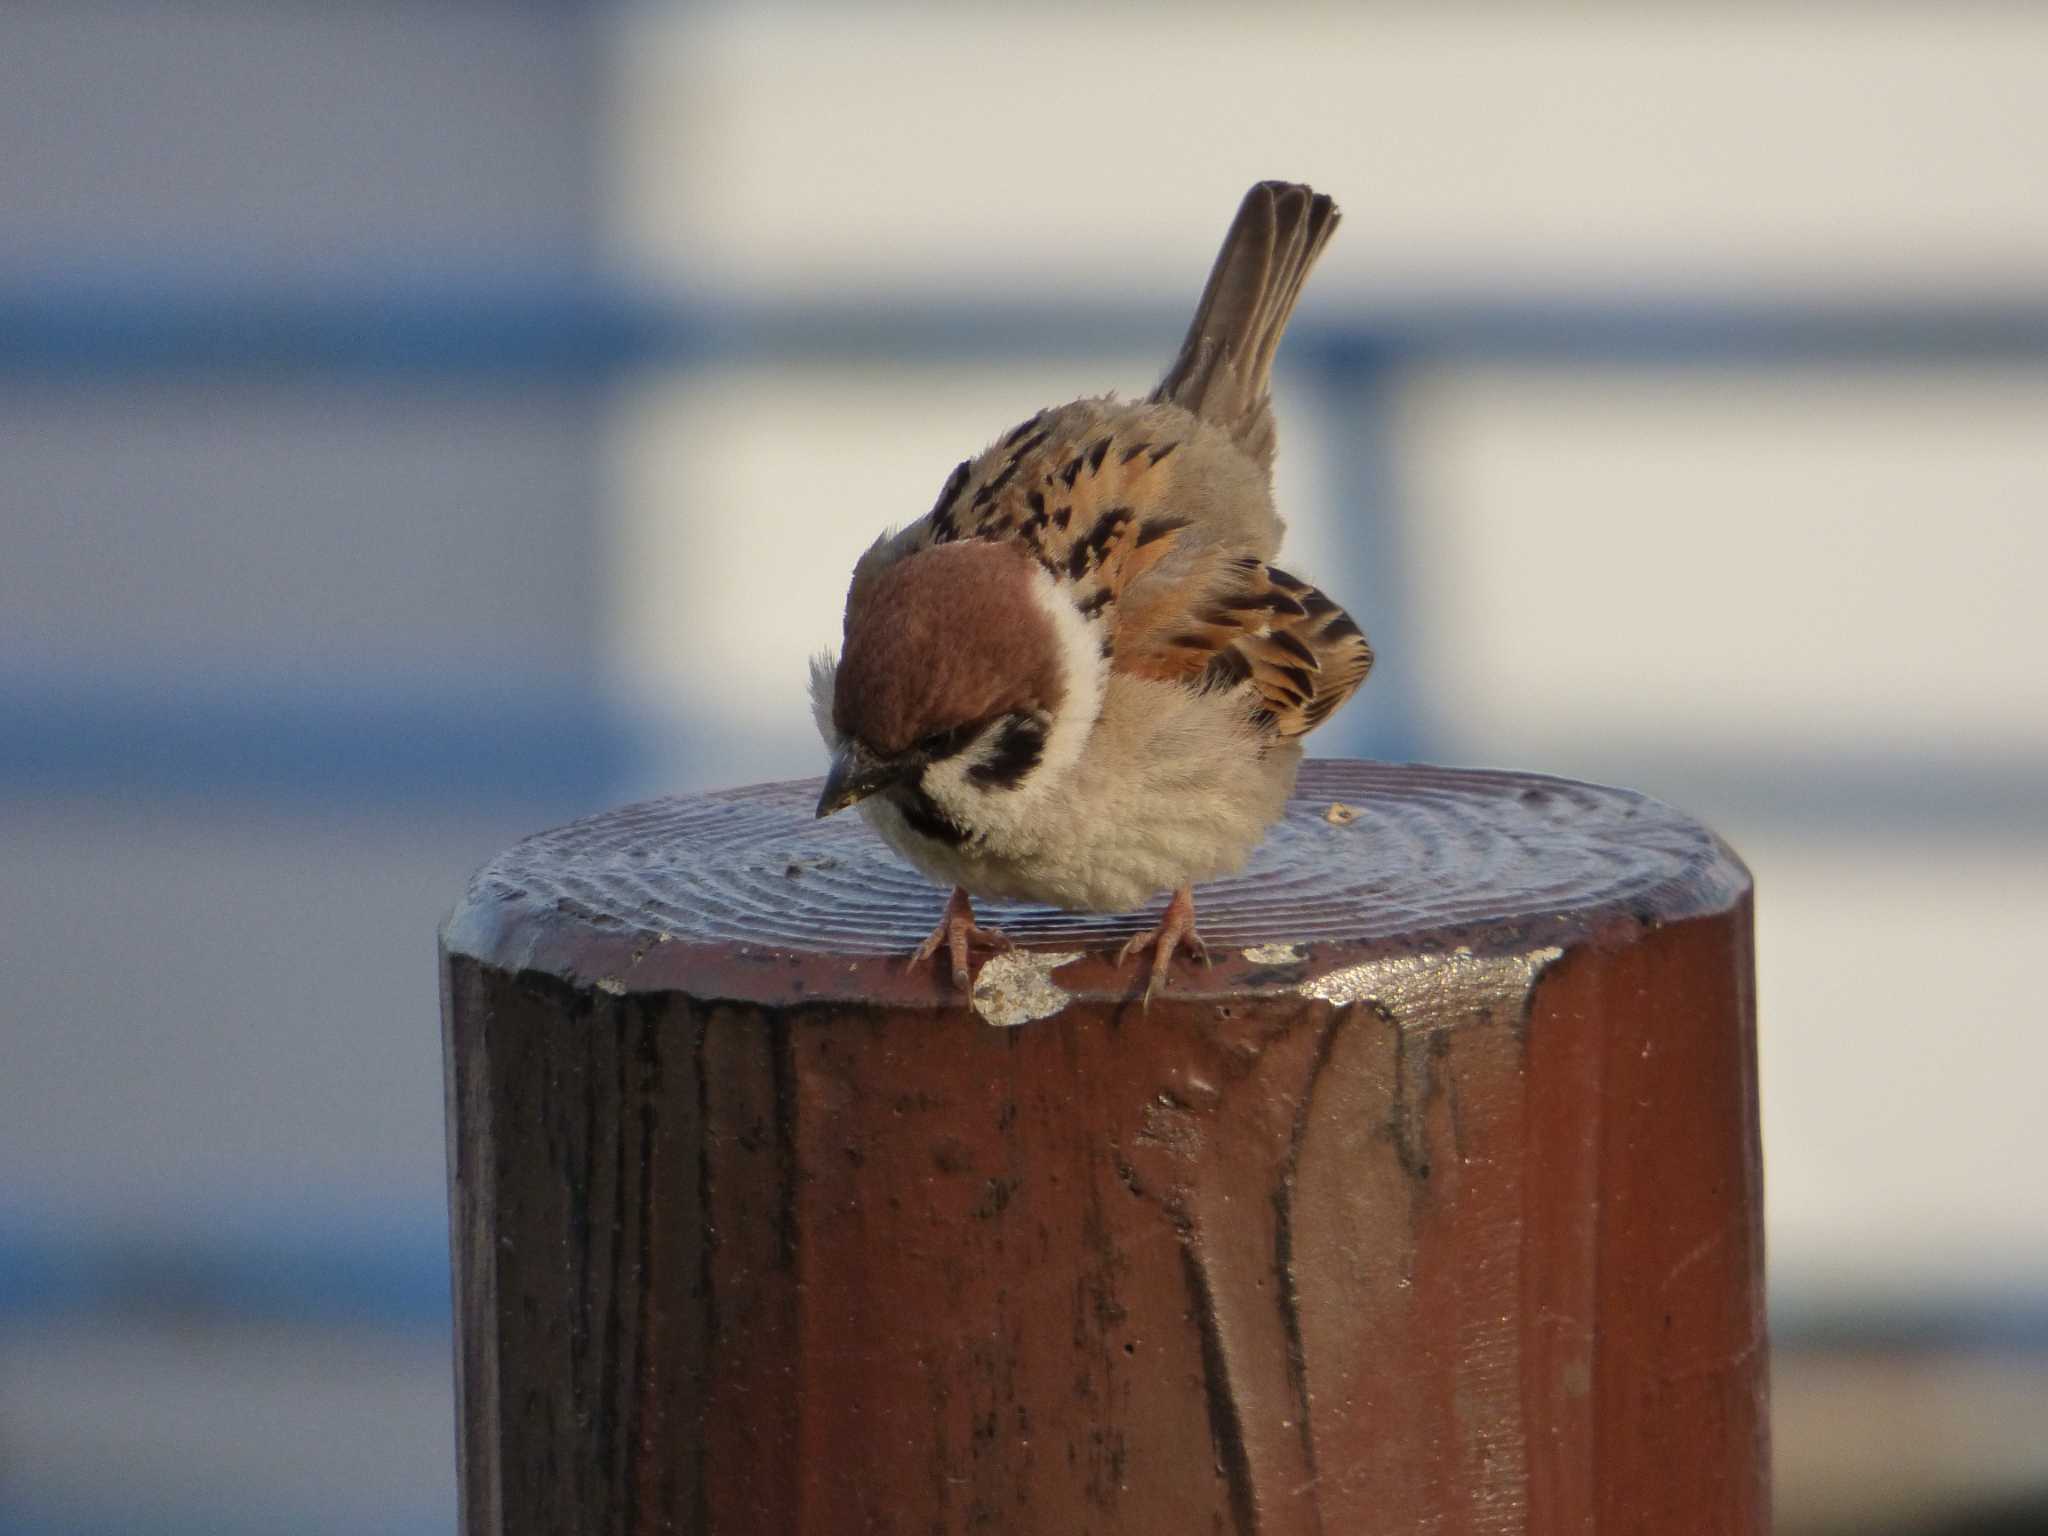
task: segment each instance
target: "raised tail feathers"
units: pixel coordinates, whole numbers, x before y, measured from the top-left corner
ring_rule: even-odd
[[[1253,458],[1270,467],[1274,448],[1274,428],[1268,400],[1271,366],[1309,271],[1339,223],[1340,214],[1332,199],[1304,185],[1270,181],[1256,184],[1245,197],[1218,254],[1181,351],[1151,399],[1178,404],[1226,428]]]

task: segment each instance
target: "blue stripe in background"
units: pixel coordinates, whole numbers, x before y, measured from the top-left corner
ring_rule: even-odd
[[[144,689],[101,682],[0,682],[0,795],[66,797],[182,794],[344,807],[413,802],[593,804],[626,778],[642,758],[638,731],[592,689],[507,687],[502,680],[428,691],[382,691],[359,685]]]
[[[446,1336],[452,1326],[447,1214],[437,1207],[376,1213],[227,1209],[149,1233],[100,1234],[58,1215],[0,1214],[0,1331],[99,1315],[330,1328],[360,1328]]]
[[[665,296],[572,276],[538,273],[492,279],[423,276],[310,290],[264,289],[204,277],[52,278],[0,287],[0,374],[97,376],[174,369],[275,369],[439,376],[597,376],[637,367],[735,361],[1020,358],[1170,349],[1186,321],[1179,309],[1113,298],[1048,305],[1016,299],[945,300],[877,293],[771,305]],[[2019,300],[1796,304],[1717,296],[1450,296],[1384,300],[1349,317],[1306,316],[1290,331],[1286,370],[1354,369],[1450,358],[1565,363],[1631,362],[1664,366],[2038,362],[2048,359],[2048,306]]]
[[[370,1213],[235,1209],[152,1234],[96,1235],[54,1215],[0,1214],[0,1333],[94,1315],[358,1329],[445,1339],[452,1321],[446,1211],[437,1206]],[[1794,1294],[1772,1297],[1772,1338],[1776,1348],[1970,1354],[1998,1358],[2048,1356],[2048,1297],[1987,1292],[1960,1304],[1873,1303],[1859,1307],[1831,1294],[1822,1306]]]
[[[175,796],[327,809],[528,804],[566,813],[600,805],[664,760],[662,741],[711,736],[710,725],[646,721],[608,703],[596,689],[451,686],[432,692],[362,686],[141,689],[88,680],[61,686],[0,678],[0,799]],[[2048,831],[2048,762],[2033,755],[1821,754],[1774,740],[1676,760],[1632,760],[1629,778],[1700,809],[1761,824],[1938,829],[2003,838]],[[1428,760],[1433,743],[1388,673],[1389,693],[1368,715],[1335,721],[1311,754]],[[1379,582],[1356,605],[1374,609]]]
[[[118,1536],[122,1532],[146,1532],[148,1536],[449,1536],[454,1522],[446,1511],[381,1514],[369,1524],[351,1520],[337,1523],[314,1512],[295,1513],[286,1528],[273,1521],[248,1521],[220,1511],[175,1510],[151,1512],[147,1520],[129,1524],[112,1524],[104,1518],[22,1510],[0,1512],[0,1536]]]

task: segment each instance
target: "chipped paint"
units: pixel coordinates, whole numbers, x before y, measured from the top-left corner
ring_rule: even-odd
[[[1444,1017],[1497,1006],[1520,1011],[1543,970],[1564,953],[1560,947],[1550,946],[1516,955],[1481,957],[1462,947],[1454,953],[1393,956],[1340,968],[1306,982],[1296,989],[1298,995],[1341,1005],[1376,1003],[1397,1020],[1414,1017]]]
[[[1082,951],[1046,951],[1012,950],[992,956],[981,966],[972,991],[972,1006],[985,1022],[998,1027],[1012,1027],[1055,1015],[1070,1001],[1071,994],[1051,980],[1051,972],[1082,957]]]
[[[1268,966],[1300,963],[1304,957],[1300,945],[1280,943],[1270,943],[1245,948],[1242,953],[1244,959],[1255,964]]]
[[[1357,820],[1361,812],[1356,808],[1341,801],[1332,803],[1324,814],[1324,819],[1334,825],[1348,825]]]

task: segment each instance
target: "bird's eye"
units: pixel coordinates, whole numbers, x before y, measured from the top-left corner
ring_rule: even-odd
[[[919,740],[916,749],[920,755],[930,760],[939,760],[952,756],[967,746],[978,730],[978,723],[971,722],[945,730],[932,733]]]

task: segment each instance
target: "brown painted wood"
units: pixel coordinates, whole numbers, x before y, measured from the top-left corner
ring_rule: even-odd
[[[814,785],[773,785],[632,807],[528,840],[479,873],[443,933],[464,1531],[476,1533],[1259,1533],[1752,1533],[1768,1528],[1765,1350],[1748,875],[1713,835],[1670,808],[1625,792],[1521,775],[1329,762],[1306,765],[1292,809],[1244,876],[1200,892],[1199,918],[1218,959],[1144,1010],[1108,956],[1142,921],[989,906],[1027,953],[983,972],[970,1008],[939,975],[900,964],[942,901],[849,817],[813,822]]]

